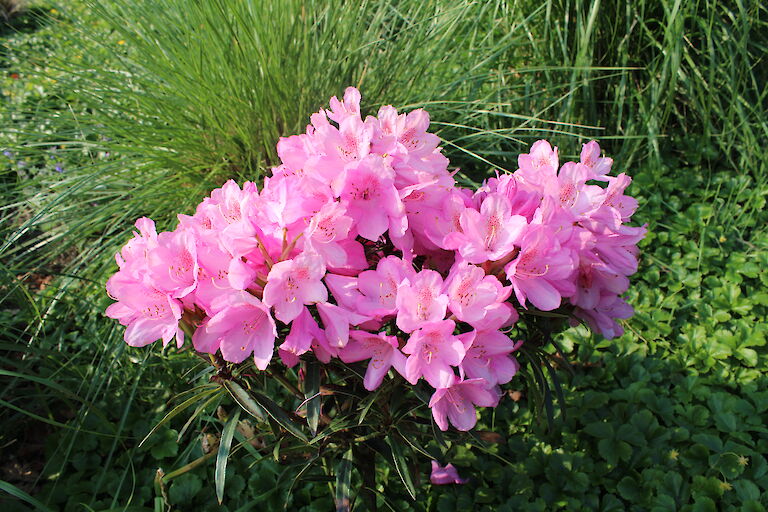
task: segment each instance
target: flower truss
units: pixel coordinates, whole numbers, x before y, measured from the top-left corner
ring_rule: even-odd
[[[583,145],[579,161],[560,162],[558,150],[542,139],[519,157],[517,171],[490,178],[476,191],[457,186],[436,135],[428,133],[429,115],[421,109],[402,114],[391,106],[380,107],[377,116],[360,117],[360,92],[349,87],[342,100],[330,99],[330,108],[313,114],[305,133],[280,139],[276,147],[281,163],[262,184],[228,182],[205,198],[191,216],[181,215],[175,231],[157,233],[152,219],[139,218],[133,238],[116,255],[119,270],[106,284],[114,302],[106,313],[125,326],[125,342],[139,348],[160,339],[183,346],[186,331],[195,350],[238,364],[251,357],[259,371],[278,364],[294,367],[309,352],[323,364],[336,357],[345,363],[367,361],[363,385],[372,392],[389,376],[399,375],[412,386],[422,379],[434,389],[429,405],[438,428],[468,430],[476,425],[476,407],[495,407],[500,400],[500,386],[510,381],[520,367],[513,355],[524,341],[511,339],[507,331],[529,307],[548,312],[567,305],[573,322],[582,321],[608,339],[623,333],[617,320],[630,317],[633,309],[622,298],[637,267],[637,245],[646,229],[627,225],[638,203],[623,193],[632,180],[624,174],[610,176],[612,160],[603,156],[596,141]]]

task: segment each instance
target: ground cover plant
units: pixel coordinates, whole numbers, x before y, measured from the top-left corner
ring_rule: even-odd
[[[383,471],[376,482],[401,498],[377,498],[379,507],[439,510],[473,505],[490,509],[763,510],[767,483],[765,350],[766,264],[765,199],[765,84],[766,10],[757,2],[637,2],[621,6],[581,2],[459,4],[405,3],[396,11],[382,2],[339,18],[334,5],[281,18],[248,2],[232,11],[215,1],[191,10],[192,3],[180,2],[42,6],[21,32],[3,31],[3,70],[2,275],[2,432],[4,504],[20,509],[87,510],[216,507],[214,476],[215,445],[234,410],[232,402],[208,403],[189,425],[192,408],[163,425],[139,448],[139,443],[166,414],[189,397],[175,395],[202,377],[188,371],[191,355],[174,351],[136,352],[123,346],[120,333],[100,313],[106,304],[100,289],[115,267],[110,258],[134,218],[149,214],[169,229],[173,212],[190,208],[233,173],[250,180],[275,158],[266,142],[299,130],[302,116],[351,83],[402,108],[429,107],[448,155],[458,162],[464,182],[480,181],[494,169],[515,171],[514,158],[526,144],[544,135],[569,156],[576,156],[586,138],[600,138],[621,169],[631,170],[640,207],[635,218],[649,224],[636,287],[629,298],[638,312],[620,339],[608,343],[576,328],[558,339],[570,362],[558,368],[564,407],[555,398],[550,429],[546,409],[535,415],[536,365],[524,360],[525,384],[479,421],[477,447],[449,438],[447,457],[470,482],[453,486],[420,485],[417,500],[411,501],[398,475]],[[294,479],[301,467],[279,452],[263,457],[247,440],[256,423],[240,422],[231,450],[251,455],[229,459],[224,506],[233,510],[255,505],[325,510],[334,506],[328,490],[337,468],[319,468]],[[208,27],[206,43],[192,41],[190,28]],[[293,58],[292,77],[269,67]],[[274,41],[299,40],[297,45],[266,44],[268,32]],[[279,18],[288,25],[248,22]],[[250,25],[267,27],[261,34],[243,30]],[[298,37],[313,30],[327,38]],[[314,72],[333,63],[334,73]],[[351,26],[371,27],[364,36]],[[295,83],[307,88],[291,96]]]

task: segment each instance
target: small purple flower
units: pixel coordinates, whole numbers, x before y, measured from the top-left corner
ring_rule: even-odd
[[[10,158],[14,155],[13,154],[11,151],[5,150],[7,151],[3,151],[3,155],[9,158]]]
[[[56,172],[61,173],[65,172],[61,164],[57,164],[55,167]]]

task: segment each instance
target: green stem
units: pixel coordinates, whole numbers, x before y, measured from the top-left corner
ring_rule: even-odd
[[[209,453],[204,455],[180,468],[169,473],[162,477],[161,482],[165,483],[172,479],[185,473],[199,466],[217,454],[217,451],[212,451]]]

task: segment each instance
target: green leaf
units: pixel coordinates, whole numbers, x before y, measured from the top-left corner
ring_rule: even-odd
[[[175,407],[164,416],[150,431],[142,440],[139,444],[141,448],[151,436],[160,428],[168,422],[174,417],[192,405],[199,404],[202,399],[214,393],[218,392],[220,388],[214,386],[214,388],[206,390],[191,397]]]
[[[446,442],[445,437],[443,433],[437,425],[431,414],[430,417],[430,421],[434,439],[443,450],[447,450],[448,446]]]
[[[742,512],[765,512],[765,508],[759,501],[755,500],[750,500],[743,503]]]
[[[8,482],[0,480],[0,489],[8,494],[29,504],[37,510],[45,512],[54,512],[41,502],[22,490]]]
[[[567,421],[566,407],[566,403],[559,377],[555,370],[548,361],[548,357],[543,357],[542,361],[546,367],[552,381],[563,421]]]
[[[728,357],[733,353],[730,347],[724,344],[718,343],[714,340],[710,340],[707,347],[704,349],[707,351],[708,355],[716,359],[724,359]]]
[[[245,479],[241,475],[237,474],[230,474],[227,480],[226,493],[229,498],[235,501],[239,501],[240,497],[245,490],[247,485]]]
[[[622,498],[634,504],[638,504],[643,502],[647,494],[638,484],[635,479],[629,476],[625,476],[617,485],[617,489]]]
[[[741,347],[736,350],[736,354],[738,358],[744,362],[747,366],[752,367],[757,366],[758,360],[758,355],[756,351],[750,348]]]
[[[320,364],[316,359],[310,359],[306,365],[306,373],[304,382],[305,392],[305,396],[307,411],[307,421],[311,436],[316,436],[321,410],[320,379],[321,377]]]
[[[238,403],[248,412],[262,410],[266,411],[271,418],[287,431],[304,442],[308,444],[308,438],[301,429],[301,426],[291,418],[285,410],[280,407],[271,400],[257,392],[247,392],[238,384],[232,381],[225,381],[224,385]]]
[[[178,434],[175,430],[169,429],[163,431],[161,436],[150,449],[151,456],[158,460],[170,457],[175,457],[178,453],[178,448],[179,446],[176,440]]]
[[[715,503],[712,499],[706,497],[702,497],[697,499],[694,504],[691,510],[694,512],[717,512],[717,509]]]
[[[598,451],[603,458],[612,465],[616,465],[620,459],[623,460],[628,461],[632,453],[632,449],[630,445],[624,441],[613,439],[603,439],[598,442]]]
[[[215,468],[215,485],[216,495],[220,506],[223,501],[226,476],[226,469],[228,458],[230,451],[233,437],[239,420],[240,410],[238,409],[227,421],[221,435]]]
[[[0,369],[0,376],[5,376],[12,377],[39,383],[59,392],[67,397],[77,401],[83,402],[84,400],[59,384],[49,379],[44,378]]]
[[[168,493],[169,501],[173,504],[184,504],[189,503],[192,499],[202,488],[202,479],[193,473],[186,473],[174,479],[169,489]]]
[[[696,426],[701,426],[705,425],[708,419],[710,414],[708,409],[701,405],[694,405],[690,410],[689,417],[690,415],[690,421]]]
[[[668,512],[671,510],[677,510],[677,505],[674,499],[670,496],[665,494],[661,494],[656,497],[654,501],[654,505],[651,509],[651,512]]]
[[[691,439],[695,442],[699,443],[705,446],[711,450],[716,452],[720,452],[723,448],[722,441],[719,437],[709,434],[694,434]]]
[[[350,447],[345,453],[337,468],[336,477],[335,503],[337,512],[349,512],[351,509],[351,473],[353,462],[352,448]]]
[[[644,409],[636,413],[631,417],[630,422],[638,431],[646,435],[651,433],[650,430],[653,425],[657,423],[653,414],[649,411]]]
[[[719,479],[714,477],[707,477],[699,475],[694,475],[692,489],[694,497],[707,497],[716,500],[720,498],[723,494],[724,490]]]
[[[361,425],[371,408],[374,403],[380,398],[382,386],[378,388],[378,389],[370,393],[365,399],[361,401],[358,407],[359,412],[358,425]]]
[[[395,438],[395,434],[390,434],[386,440],[391,452],[395,468],[406,489],[413,500],[416,500],[416,492],[407,463],[407,461],[403,453],[402,445]]]
[[[600,510],[603,512],[624,512],[626,509],[623,503],[615,495],[609,494],[603,497],[601,506]]]
[[[734,453],[723,453],[718,459],[714,467],[727,479],[733,479],[739,476],[745,470],[745,466],[740,463],[740,459],[738,455]]]
[[[291,493],[296,484],[301,480],[304,475],[312,466],[319,458],[318,452],[315,452],[296,474],[292,480],[290,485],[288,489],[287,496],[290,496]],[[289,502],[286,498],[285,502],[286,508]]]
[[[233,398],[238,405],[247,412],[260,421],[265,421],[267,415],[261,406],[253,400],[249,394],[238,384],[232,381],[225,381],[223,385]]]
[[[753,483],[752,481],[742,478],[733,482],[733,487],[735,490],[741,501],[755,500],[759,500],[761,495],[758,486]]]
[[[583,431],[590,435],[599,439],[609,439],[613,438],[614,434],[613,426],[609,423],[605,422],[593,422],[588,424],[584,427]]]

